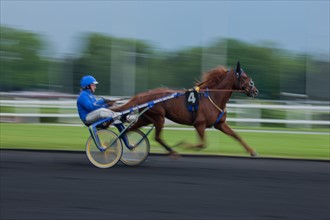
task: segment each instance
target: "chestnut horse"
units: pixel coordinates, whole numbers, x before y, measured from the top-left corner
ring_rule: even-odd
[[[196,91],[197,97],[193,96],[189,97],[184,95],[188,91],[181,90],[173,90],[165,88],[159,88],[135,95],[126,104],[111,109],[115,111],[122,111],[169,95],[175,93],[181,93],[183,95],[160,103],[156,104],[139,117],[135,124],[129,130],[134,130],[152,123],[155,127],[155,140],[159,143],[173,156],[178,155],[174,150],[165,143],[161,137],[161,132],[166,118],[180,124],[190,125],[194,126],[200,138],[200,143],[194,146],[198,149],[202,149],[205,145],[205,129],[213,126],[217,129],[237,140],[251,156],[257,156],[256,152],[243,141],[239,135],[232,130],[226,122],[226,104],[235,90],[245,94],[250,97],[254,97],[258,95],[258,91],[252,80],[241,68],[239,61],[235,69],[227,69],[223,67],[215,68],[203,74],[202,81],[196,84],[193,91]],[[193,111],[188,111],[186,102],[190,99],[198,99],[198,107]]]

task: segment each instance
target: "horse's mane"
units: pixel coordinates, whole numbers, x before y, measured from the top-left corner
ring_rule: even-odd
[[[202,77],[202,81],[197,82],[196,85],[202,88],[204,87],[208,87],[210,88],[220,84],[221,81],[226,77],[227,69],[226,67],[220,66],[203,73]]]

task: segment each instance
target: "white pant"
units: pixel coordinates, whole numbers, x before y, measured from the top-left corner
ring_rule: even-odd
[[[114,112],[109,109],[105,108],[100,108],[98,109],[93,111],[88,114],[87,113],[86,119],[86,123],[90,124],[95,122],[101,119],[110,117],[114,117],[118,115],[118,114]]]

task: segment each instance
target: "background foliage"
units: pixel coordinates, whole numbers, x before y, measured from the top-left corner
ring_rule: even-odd
[[[117,38],[98,33],[90,33],[86,34],[77,55],[63,57],[55,59],[48,56],[48,44],[42,37],[37,34],[8,27],[1,26],[1,39],[0,43],[1,69],[0,91],[29,90],[50,90],[75,94],[79,93],[79,82],[81,77],[86,74],[92,74],[101,82],[98,88],[98,94],[107,95],[130,95],[156,87],[163,86],[174,88],[191,88],[200,77],[202,72],[220,65],[229,66],[234,66],[239,59],[244,70],[253,78],[261,93],[259,99],[281,99],[281,92],[307,94],[310,99],[317,100],[329,100],[329,61],[309,54],[298,54],[278,48],[274,43],[253,44],[232,39],[218,39],[203,47],[184,48],[176,51],[163,51],[148,43],[141,40]]]

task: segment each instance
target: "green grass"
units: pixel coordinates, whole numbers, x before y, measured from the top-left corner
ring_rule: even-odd
[[[87,128],[80,126],[71,126],[35,124],[24,124],[0,123],[0,148],[5,149],[35,149],[58,150],[68,150],[85,151],[85,143],[89,135]],[[312,159],[319,159],[330,160],[329,135],[307,134],[286,134],[268,133],[238,132],[243,139],[261,155],[267,157],[303,158]],[[234,155],[235,156],[249,156],[242,147],[233,139],[215,130],[207,130],[206,134],[207,144],[207,148],[200,151],[189,150],[179,147],[175,148],[179,153],[200,154]],[[184,131],[164,130],[163,136],[165,141],[170,145],[174,145],[180,141],[184,141],[192,143],[196,143],[197,139],[195,131]],[[165,153],[164,149],[157,144],[153,139],[153,131],[149,137],[151,144],[151,153]]]

